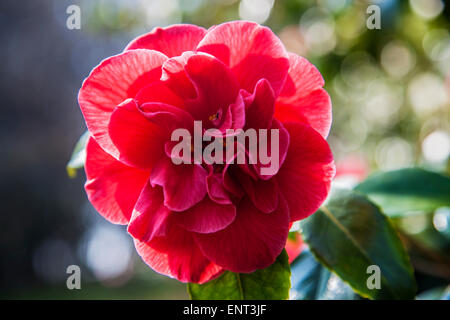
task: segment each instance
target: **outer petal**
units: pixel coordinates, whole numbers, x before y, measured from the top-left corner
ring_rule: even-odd
[[[286,78],[289,67],[289,62],[287,53],[282,43],[270,29],[251,22],[243,21],[235,21],[222,24],[210,29],[198,45],[198,51],[208,52],[221,60],[231,68],[237,77],[242,88],[253,93],[253,89],[258,80],[264,78],[268,80],[277,95],[280,91]]]
[[[216,232],[225,228],[236,218],[236,209],[234,205],[230,204],[219,204],[206,197],[203,200],[191,208],[183,212],[178,212],[173,214],[173,218],[175,222],[188,231],[202,233],[209,233]]]
[[[85,186],[86,192],[90,201],[99,213],[110,222],[120,224],[127,224],[130,218],[136,202],[150,174],[149,172],[130,167],[118,161],[101,149],[101,147],[91,138],[89,138],[86,151],[87,155],[85,167],[87,179]]]
[[[93,69],[89,76],[85,80],[79,92],[78,100],[88,128],[91,134],[94,138],[105,151],[117,158],[119,153],[116,147],[111,141],[108,131],[108,125],[113,109],[118,105],[128,98],[133,98],[140,89],[152,82],[159,79],[161,75],[161,66],[167,57],[160,53],[155,51],[139,49],[126,52],[103,60],[100,65]]]
[[[205,29],[195,25],[185,24],[177,24],[179,25],[174,25],[164,28],[155,28],[150,32],[135,39],[128,44],[125,50],[142,49],[152,49],[163,53],[169,57],[179,56],[186,51],[193,51],[206,33]]]
[[[170,209],[174,211],[183,211],[190,208],[202,200],[207,193],[206,186],[206,178],[208,174],[204,168],[197,164],[184,164],[176,165],[172,163],[171,159],[166,157],[162,157],[155,166],[152,171],[150,178],[152,185],[159,185],[163,187],[164,193],[164,204]]]
[[[306,125],[298,123],[285,123],[285,128],[289,131],[291,143],[284,163],[276,177],[281,192],[288,202],[290,211],[291,221],[303,219],[315,212],[327,197],[330,187],[331,181],[335,173],[335,168],[332,153],[326,141],[314,130],[310,127]]]
[[[116,108],[112,114],[109,125],[109,133],[112,143],[116,146],[119,153],[118,159],[123,162],[131,166],[144,169],[151,169],[158,160],[164,153],[164,133],[159,126],[149,121],[139,110],[135,101],[130,99]]]
[[[282,122],[289,121],[297,121],[309,124],[325,138],[328,134],[330,129],[332,117],[331,110],[331,101],[326,91],[322,88],[324,84],[323,77],[313,64],[304,58],[290,52],[289,57],[290,64],[289,73],[283,88],[276,102],[275,117]]]
[[[159,237],[150,242],[142,242],[135,239],[135,244],[137,251],[144,261],[153,269],[158,272],[183,282],[204,283],[220,275],[224,270],[206,258],[196,244],[191,233],[186,231],[175,224],[170,224],[166,237]]]
[[[332,118],[331,110],[332,106],[331,100],[327,92],[322,88],[314,91],[303,97],[300,97],[295,103],[289,104],[283,104],[277,101],[275,112],[275,117],[282,122],[295,121],[308,124],[322,135],[322,137],[326,138],[330,130]]]
[[[159,187],[152,187],[148,181],[147,183],[142,191],[133,211],[131,219],[128,226],[128,232],[136,239],[146,242],[151,241],[154,237],[166,235],[168,220],[170,214],[170,210],[164,206],[163,201],[164,201],[162,189]]]
[[[279,99],[286,103],[291,103],[301,97],[305,96],[311,92],[324,86],[324,80],[317,68],[306,59],[293,53],[288,53],[290,66],[287,79],[280,94]]]
[[[237,208],[238,210],[236,218],[232,224],[223,230],[209,234],[195,234],[195,239],[205,256],[224,268],[234,272],[250,272],[267,267],[273,263],[284,247],[287,239],[289,228],[289,211],[285,202],[280,200],[280,205],[278,209],[270,214],[266,214],[256,209],[248,198],[243,198]]]

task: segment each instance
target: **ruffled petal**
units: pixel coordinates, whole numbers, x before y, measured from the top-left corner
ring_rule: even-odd
[[[205,197],[202,201],[184,212],[174,213],[173,218],[175,222],[188,231],[202,233],[209,233],[216,232],[225,228],[232,223],[236,216],[236,207],[232,204],[218,204],[207,197]]]
[[[246,128],[261,129],[267,129],[271,128],[272,124],[272,120],[274,115],[275,103],[275,96],[273,91],[268,81],[262,78],[256,85],[254,92],[251,96],[246,97],[244,100],[247,107],[246,114]]]
[[[275,179],[265,180],[255,180],[246,174],[240,174],[238,179],[241,185],[244,189],[247,195],[250,199],[255,207],[261,211],[265,213],[270,213],[278,208],[279,197],[279,193],[277,185]]]
[[[202,120],[204,123],[204,127],[212,127],[207,125],[211,120],[211,116],[215,115],[220,109],[227,110],[229,105],[235,103],[239,90],[239,85],[230,69],[219,60],[209,55],[203,54],[196,54],[189,57],[184,68],[188,77],[192,82],[196,90],[197,96],[195,99],[185,102],[186,108],[196,120]]]
[[[280,190],[288,202],[291,217],[291,221],[303,219],[315,212],[327,197],[330,187],[331,181],[335,173],[335,168],[332,153],[327,143],[319,133],[307,125],[293,122],[284,124],[290,135],[291,141],[285,162],[276,176]]]
[[[158,237],[150,242],[142,242],[134,238],[134,240],[137,251],[146,264],[147,264],[155,271],[183,282],[204,283],[217,277],[224,271],[221,267],[207,259],[200,250],[193,238],[193,233],[186,231],[173,222],[167,230],[167,236],[163,237]]]
[[[173,57],[181,55],[184,51],[193,51],[206,33],[205,29],[196,25],[184,24],[179,24],[161,28],[159,27],[146,34],[140,36],[129,43],[125,50],[144,49],[149,49],[158,51],[163,53],[169,57]]]
[[[270,83],[276,95],[280,92],[286,78],[289,67],[288,55],[283,45],[279,39],[269,28],[261,26],[253,22],[241,21],[235,21],[231,22],[227,22],[210,29],[199,44],[197,50],[211,54],[222,61],[231,68],[237,77],[241,87],[249,92],[253,92],[254,87],[259,80],[263,78],[267,79]]]
[[[159,187],[152,187],[148,181],[141,193],[133,211],[133,213],[128,226],[128,232],[136,239],[147,242],[158,236],[164,236],[166,235],[168,220],[171,211],[163,205],[164,199],[162,189]]]
[[[206,257],[226,269],[235,272],[250,272],[270,266],[281,252],[285,245],[289,229],[289,210],[283,198],[277,210],[269,214],[266,214],[256,209],[248,198],[243,198],[237,207],[237,214],[233,223],[223,230],[214,233],[206,234],[195,233],[194,237],[200,248]]]
[[[165,137],[164,132],[161,127],[151,122],[142,114],[134,100],[129,99],[115,109],[111,116],[109,127],[109,134],[112,142],[119,152],[118,158],[123,162],[131,166],[143,169],[151,169],[158,160],[164,153],[164,147]]]
[[[285,104],[277,102],[275,112],[275,117],[282,122],[290,122],[295,121],[307,124],[309,125],[318,132],[325,138],[327,137],[330,130],[332,118],[331,110],[332,106],[331,100],[327,92],[323,89],[318,89],[313,91],[307,95],[298,99],[295,103],[289,104]]]
[[[332,118],[331,109],[331,101],[327,92],[323,89],[324,81],[322,76],[315,66],[311,64],[308,60],[290,52],[289,57],[290,64],[289,73],[283,88],[276,102],[275,117],[282,122],[289,121],[297,121],[308,124],[321,134],[325,139],[329,132]]]
[[[277,119],[273,119],[272,123],[272,127],[267,132],[267,154],[270,160],[270,162],[266,164],[262,163],[260,154],[259,152],[258,162],[254,165],[255,171],[259,178],[263,180],[267,180],[270,179],[279,172],[279,169],[283,166],[288,150],[290,142],[290,136],[288,132],[282,124]],[[278,145],[278,165],[276,162],[276,158],[272,157],[272,135],[271,130],[278,130],[278,141],[274,141]],[[259,139],[259,143],[258,147],[261,148],[261,139]],[[267,169],[272,168],[269,170]]]
[[[224,186],[223,177],[221,173],[217,173],[211,172],[210,173],[207,178],[207,191],[210,198],[212,200],[220,204],[230,204],[232,203],[228,194]]]
[[[162,157],[154,167],[150,177],[150,181],[153,186],[156,185],[162,186],[164,191],[164,202],[165,206],[174,211],[183,211],[190,208],[202,200],[207,193],[206,186],[206,178],[208,174],[204,168],[197,164],[185,164],[175,165],[168,157]]]
[[[140,105],[149,102],[158,102],[182,108],[184,107],[183,100],[179,97],[161,81],[158,81],[146,86],[138,92],[135,98],[136,102]]]
[[[161,81],[169,88],[184,100],[189,99],[195,99],[196,95],[197,95],[196,90],[193,84],[187,75],[184,68],[186,64],[188,59],[196,53],[191,51],[187,51],[180,56],[174,57],[167,60],[163,65],[162,70]]]
[[[161,67],[163,62],[167,60],[166,56],[158,52],[149,50],[140,49],[125,52],[115,56],[103,60],[100,65],[93,69],[90,74],[85,80],[79,92],[78,100],[88,128],[91,134],[101,147],[107,152],[117,158],[120,153],[112,142],[108,132],[108,125],[113,109],[127,99],[135,97],[138,91],[147,85],[159,79],[161,75]]]
[[[222,172],[222,176],[223,184],[224,189],[232,195],[232,196],[240,199],[241,198],[245,195],[245,192],[241,185],[237,183],[237,178],[240,173],[241,169],[237,166],[236,165],[227,163],[224,168]]]
[[[167,104],[156,102],[149,102],[151,103],[146,103],[140,106],[139,109],[146,119],[147,119],[155,125],[159,127],[161,131],[165,132],[166,136],[170,139],[172,132],[177,129],[187,129],[192,132],[194,124],[194,120],[189,113],[184,110]]]
[[[121,224],[127,224],[132,214],[133,208],[151,172],[137,169],[126,165],[118,161],[108,154],[97,144],[93,138],[89,138],[86,149],[87,154],[85,166],[87,181],[85,185],[85,189],[89,200],[97,211],[106,219],[112,223]]]

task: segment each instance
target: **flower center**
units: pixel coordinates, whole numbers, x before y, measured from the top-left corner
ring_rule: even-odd
[[[219,119],[220,115],[220,110],[218,111],[214,114],[208,117],[210,118],[207,118],[211,121],[214,121]]]

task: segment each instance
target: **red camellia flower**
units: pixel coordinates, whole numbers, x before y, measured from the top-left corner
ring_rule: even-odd
[[[267,28],[251,22],[237,21],[214,26],[208,30],[192,25],[177,25],[156,29],[132,41],[122,53],[107,59],[94,68],[80,89],[78,100],[90,134],[85,167],[87,178],[85,188],[90,201],[100,214],[113,223],[126,224],[141,257],[153,270],[185,282],[203,283],[218,276],[225,270],[248,273],[271,265],[284,248],[291,223],[315,212],[327,196],[334,171],[333,157],[326,140],[331,124],[331,103],[321,75],[315,67],[302,57],[287,52],[278,38]],[[279,167],[272,175],[261,175],[260,169],[265,164],[209,164],[203,163],[175,164],[172,158],[171,134],[177,127],[192,131],[194,121],[201,121],[204,129],[279,129]]]

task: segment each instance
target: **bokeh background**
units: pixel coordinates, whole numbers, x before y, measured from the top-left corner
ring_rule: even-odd
[[[98,215],[87,200],[83,188],[85,177],[81,170],[73,180],[67,176],[65,165],[78,138],[86,129],[76,98],[83,79],[104,58],[121,52],[129,40],[156,27],[177,23],[192,23],[206,27],[235,19],[252,20],[268,26],[279,35],[288,50],[306,57],[317,66],[322,73],[333,102],[333,125],[329,140],[338,165],[337,184],[350,185],[374,171],[416,166],[449,173],[450,133],[450,3],[439,0],[387,0],[373,1],[339,0],[179,0],[1,0],[0,5],[1,108],[0,113],[0,298],[102,299],[107,298],[177,299],[186,298],[185,285],[155,273],[141,262],[124,227],[109,224]],[[421,274],[418,286],[423,289],[450,282],[450,209],[443,208],[438,212],[416,216],[397,222],[404,233],[418,240],[420,249],[415,264]],[[80,265],[82,272],[82,290],[66,289],[66,267],[73,264]],[[370,30],[366,27],[367,7],[375,3],[381,7],[381,30]],[[67,7],[73,3],[81,8],[81,30],[70,30],[66,27]]]

